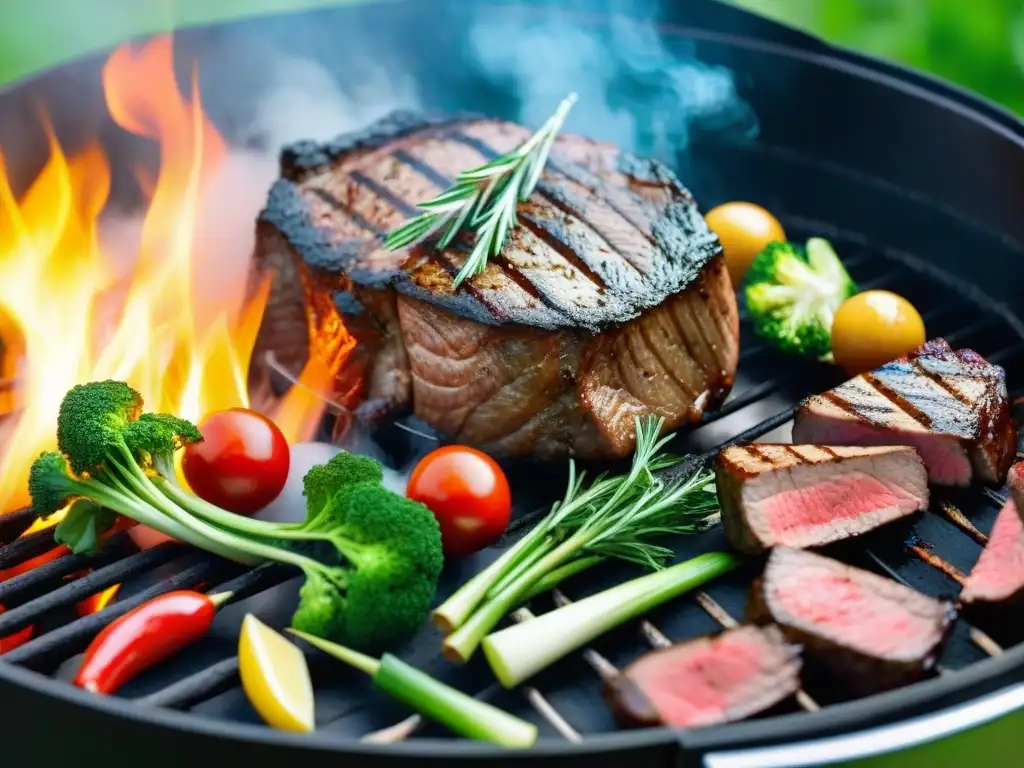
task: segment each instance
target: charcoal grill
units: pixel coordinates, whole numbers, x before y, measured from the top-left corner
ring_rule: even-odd
[[[590,99],[636,117],[635,128],[612,135],[581,108],[571,128],[669,158],[706,208],[729,199],[753,199],[778,214],[791,237],[828,236],[863,287],[888,287],[910,298],[925,316],[930,334],[976,350],[1006,368],[1011,388],[1024,386],[1024,332],[1014,270],[1024,252],[1024,130],[1017,118],[945,83],[827,45],[817,39],[713,1],[460,3],[454,0],[369,2],[302,15],[273,17],[181,32],[176,41],[181,62],[198,61],[206,107],[228,136],[239,143],[271,76],[264,49],[316,60],[342,82],[354,77],[370,51],[383,66],[414,78],[426,107],[442,110],[467,109],[515,119],[530,93],[562,75],[584,39],[604,46],[624,24],[647,23],[670,61],[696,61],[729,71],[745,107],[686,117],[680,104],[664,98],[665,77],[649,78],[650,59],[607,54],[601,87],[579,84],[582,106]],[[539,724],[542,736],[536,748],[517,755],[458,740],[428,724],[400,743],[369,743],[361,737],[404,720],[409,713],[373,692],[361,680],[318,656],[310,657],[318,690],[319,730],[312,735],[286,735],[261,726],[238,686],[234,637],[247,609],[281,626],[294,600],[293,572],[272,565],[248,571],[173,544],[138,553],[122,534],[92,558],[67,556],[0,584],[0,637],[35,623],[35,639],[0,659],[3,765],[65,765],[91,758],[114,764],[178,765],[195,760],[289,759],[305,766],[387,766],[533,763],[546,766],[583,758],[594,767],[624,764],[724,768],[813,765],[915,750],[930,765],[960,764],[966,755],[1009,766],[1024,703],[1024,645],[992,646],[993,628],[960,621],[941,663],[946,673],[904,689],[859,700],[810,680],[806,689],[814,704],[736,724],[688,732],[616,730],[601,701],[593,653],[574,655],[518,691],[499,691],[480,660],[458,669],[439,659],[439,637],[427,629],[403,655],[418,666]],[[93,697],[65,683],[78,655],[101,628],[147,598],[183,586],[234,592],[239,600],[219,617],[212,636],[138,680],[114,698]],[[738,385],[724,407],[679,439],[676,449],[709,455],[722,444],[753,439],[786,439],[794,402],[842,380],[833,368],[783,357],[760,344],[744,321]],[[16,178],[28,179],[43,161],[45,147],[24,143],[37,129],[32,104],[45,103],[63,145],[70,148],[99,132],[118,169],[138,148],[103,119],[98,55],[26,81],[2,94],[0,140]],[[936,596],[956,594],[956,580],[913,554],[906,544],[913,534],[956,569],[969,571],[982,545],[935,508],[909,526],[889,528],[841,549],[838,555]],[[706,600],[688,596],[594,644],[603,662],[621,666],[644,651],[658,631],[677,641],[717,629]],[[26,515],[13,513],[0,527],[0,571],[52,547],[48,531],[22,537]],[[519,525],[562,491],[558,468],[511,467],[514,488],[537,488],[537,498],[519,498]],[[541,29],[549,41],[530,56],[544,66],[484,66],[469,40],[482,24],[501,24],[506,33],[488,37],[492,61],[507,62]],[[974,490],[940,497],[958,506],[981,531],[988,531],[1007,492]],[[741,616],[752,568],[712,583],[706,592],[727,614]],[[119,598],[99,613],[77,619],[70,608],[81,599],[120,582]],[[611,567],[565,586],[569,596],[578,598],[627,573]],[[680,557],[725,544],[717,529],[680,542]],[[494,554],[486,553],[445,573],[447,591]],[[115,197],[132,198],[128,177],[115,179]],[[942,737],[937,752],[918,745]]]

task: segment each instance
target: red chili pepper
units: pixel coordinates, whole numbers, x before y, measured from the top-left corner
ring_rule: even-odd
[[[173,654],[183,647],[204,636],[213,622],[217,608],[231,597],[230,593],[211,595],[184,590],[167,593],[139,606],[113,622],[97,635],[86,651],[84,660],[75,680],[75,685],[97,693],[110,694],[141,672]]]

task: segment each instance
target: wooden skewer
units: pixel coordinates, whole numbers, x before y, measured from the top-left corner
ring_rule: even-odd
[[[965,573],[955,566],[929,550],[924,544],[918,543],[913,543],[908,546],[908,550],[924,562],[930,565],[940,571],[959,584],[961,588],[965,585],[967,577]]]
[[[943,501],[939,503],[939,509],[948,520],[976,540],[983,546],[988,543],[988,536],[979,530],[963,513],[960,509],[951,503]]]
[[[534,686],[522,686],[521,691],[532,707],[561,735],[568,740],[574,742],[582,742],[582,737]],[[416,713],[397,723],[363,736],[362,741],[368,743],[393,743],[403,741],[412,735],[423,723],[422,717]],[[512,619],[520,623],[535,618],[532,613],[524,608],[513,612]]]

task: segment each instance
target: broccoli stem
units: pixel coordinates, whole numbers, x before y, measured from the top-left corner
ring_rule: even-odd
[[[162,492],[137,464],[126,446],[118,446],[126,463],[121,463],[117,457],[109,457],[108,462],[116,471],[116,476],[132,491],[145,502],[163,514],[153,521],[144,521],[129,513],[115,510],[175,538],[180,538],[167,528],[165,522],[168,518],[176,524],[175,528],[188,530],[188,535],[181,539],[198,547],[244,564],[254,564],[267,560],[293,565],[307,572],[318,572],[333,583],[331,569],[313,559],[283,548],[252,540],[241,534],[225,530],[202,519],[177,504]]]
[[[114,512],[160,531],[173,538],[196,546],[228,559],[239,560],[238,553],[235,549],[215,543],[211,546],[206,539],[181,523],[168,517],[164,512],[129,490],[120,481],[116,481],[123,490],[109,486],[103,481],[90,479],[86,480],[67,479],[69,494],[81,495]],[[253,560],[245,559],[240,562],[251,564]]]
[[[290,530],[281,528],[279,524],[253,519],[220,508],[195,495],[188,492],[164,478],[157,478],[152,481],[159,491],[177,505],[195,515],[219,526],[246,534],[278,539],[289,538],[302,538],[297,535],[288,535]]]

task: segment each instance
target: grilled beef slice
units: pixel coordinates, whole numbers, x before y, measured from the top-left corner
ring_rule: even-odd
[[[762,575],[754,585],[747,613],[753,621],[777,623],[791,641],[803,647],[806,659],[825,669],[855,693],[867,694],[900,686],[918,680],[933,668],[956,617],[952,604],[930,598],[894,581],[803,549],[774,548]]]
[[[801,664],[799,649],[788,643],[778,627],[746,625],[727,630],[713,637],[704,637],[645,654],[605,686],[605,698],[619,722],[627,726],[651,727],[661,725],[692,728],[739,720],[767,709],[795,693],[799,689]]]
[[[716,478],[724,528],[731,545],[742,552],[755,553],[777,546],[801,548],[820,546],[866,532],[927,507],[929,500],[927,473],[921,459],[913,448],[896,446],[858,447],[757,444],[725,448],[718,455]]]
[[[691,195],[664,166],[579,137],[560,136],[536,192],[519,207],[519,221],[498,257],[482,273],[454,291],[453,278],[467,256],[467,241],[439,253],[421,247],[391,253],[381,247],[380,235],[415,214],[414,204],[437,195],[454,176],[520,144],[531,131],[515,124],[480,118],[432,120],[398,114],[328,145],[303,143],[284,150],[281,179],[275,184],[258,226],[257,263],[279,274],[270,300],[259,347],[295,350],[289,366],[300,366],[309,335],[329,341],[352,333],[360,348],[345,364],[361,368],[365,401],[391,409],[411,407],[417,416],[453,439],[505,455],[532,453],[543,456],[618,457],[631,453],[635,441],[634,416],[654,413],[665,417],[667,430],[693,420],[724,399],[733,382],[738,355],[738,321],[735,298],[716,237],[708,228]]]
[[[1018,505],[1011,497],[1005,503],[998,514],[987,543],[969,575],[960,596],[965,611],[984,624],[986,628],[1012,640],[1018,639],[1024,623],[1017,615],[1024,606],[1024,525],[1018,512]]]
[[[936,338],[904,358],[897,359],[868,374],[860,375],[824,394],[811,397],[798,408],[793,427],[793,442],[841,445],[910,445],[917,449],[928,468],[931,481],[939,485],[968,486],[973,478],[992,485],[1002,485],[1016,450],[1016,430],[1011,419],[1004,370],[987,362],[972,349],[953,350],[945,340]]]
[[[1020,511],[1024,502],[1024,463],[1017,463],[1010,470],[1008,478],[1011,494],[998,513],[987,543],[967,578],[960,596],[964,609],[986,625],[986,629],[1011,642],[1016,642],[1024,631],[1024,621],[1018,616],[1024,605],[1024,524]]]

